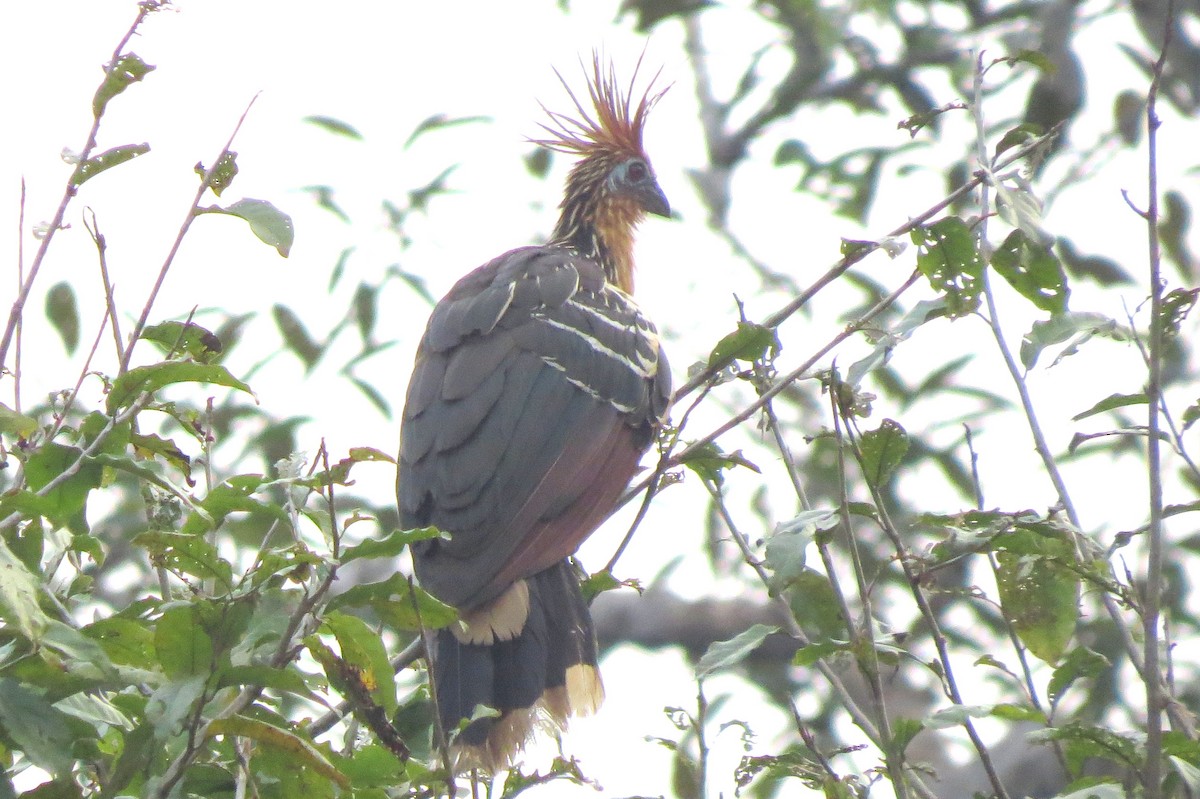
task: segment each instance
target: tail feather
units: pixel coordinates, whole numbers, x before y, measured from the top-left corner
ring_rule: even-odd
[[[529,600],[528,615],[518,634],[505,641],[498,635],[490,644],[464,643],[462,635],[446,629],[437,632],[434,672],[440,717],[444,729],[450,734],[455,770],[479,767],[492,771],[509,766],[535,732],[541,729],[557,732],[564,728],[569,717],[595,713],[604,698],[598,669],[595,636],[590,614],[570,565],[565,561],[526,579]],[[463,719],[471,721],[454,737]],[[496,711],[492,714],[480,713],[479,706]]]

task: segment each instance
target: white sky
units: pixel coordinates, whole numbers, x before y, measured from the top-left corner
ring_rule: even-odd
[[[96,255],[80,224],[80,209],[92,206],[107,238],[118,303],[131,319],[139,309],[195,190],[194,163],[212,161],[252,97],[261,92],[236,143],[241,173],[220,203],[246,196],[269,200],[293,216],[298,234],[291,257],[284,261],[233,218],[203,216],[193,227],[150,320],[183,317],[194,305],[261,314],[256,330],[273,337],[268,311],[276,301],[295,308],[317,335],[332,325],[356,284],[395,262],[426,277],[435,296],[475,265],[552,227],[560,183],[533,181],[520,161],[542,115],[537,100],[557,108],[564,98],[550,67],[577,79],[576,59],[601,45],[618,64],[631,65],[644,47],[627,18],[614,25],[616,3],[575,2],[566,17],[552,3],[300,3],[281,0],[179,0],[176,9],[153,15],[130,48],[159,69],[111,103],[98,148],[146,141],[152,153],[84,185],[40,278],[41,290],[68,279],[83,299],[97,296]],[[14,264],[20,178],[27,183],[26,229],[51,217],[70,171],[59,152],[80,149],[90,121],[90,99],[113,46],[133,18],[130,0],[60,0],[7,4],[0,12],[0,47],[10,66],[0,88],[7,123],[0,134],[0,251]],[[731,293],[746,286],[746,271],[703,229],[704,214],[685,173],[704,158],[679,30],[668,24],[651,38],[645,59],[676,84],[651,119],[647,145],[667,194],[683,222],[649,221],[642,233],[640,288],[643,303],[664,328],[678,335],[671,355],[678,379],[734,322]],[[817,201],[794,193],[795,173],[770,168],[770,154],[780,139],[805,135],[821,153],[860,136],[863,143],[901,141],[894,119],[865,120],[832,110],[806,114],[769,132],[735,182],[734,226],[760,259],[788,268],[805,284],[835,262],[840,237],[875,238],[941,198],[943,150],[932,148],[920,156],[931,168],[885,183],[868,229],[828,216]],[[678,653],[652,654],[622,647],[603,663],[610,696],[599,720],[578,725],[569,747],[614,795],[667,789],[629,765],[661,750],[641,735],[673,735],[659,708],[694,701],[690,669]],[[334,453],[357,444],[393,449],[398,422],[384,419],[328,369],[306,383],[293,359],[282,357],[252,381],[262,404],[275,413],[308,413],[311,450],[324,435]],[[1048,226],[1141,274],[1144,232],[1118,192],[1145,195],[1142,155],[1122,155],[1086,192],[1067,192],[1053,210]],[[1062,448],[1070,438],[1065,420],[1112,392],[1137,390],[1126,377],[1138,364],[1130,348],[1104,344],[1030,378]],[[989,505],[1044,509],[1053,499],[1020,425],[998,420],[977,439]],[[399,404],[426,309],[394,288],[384,303],[378,336],[402,341],[359,371]],[[694,483],[650,519],[623,562],[630,573],[648,579],[682,548],[698,546],[699,536],[676,536],[705,501]],[[1145,513],[1136,470],[1069,469],[1068,479],[1091,484],[1085,524],[1137,525]],[[1011,395],[980,323],[932,326],[896,355],[899,369],[923,373],[939,363],[947,336],[980,353],[977,374],[992,375],[990,389]],[[413,247],[402,255],[384,230],[378,202],[424,184],[454,160],[462,164],[450,181],[461,193],[435,201],[431,216],[412,220]],[[738,24],[735,12],[720,12],[708,31],[718,89],[726,88],[765,28]],[[25,403],[61,387],[63,350],[42,328],[27,333]],[[836,328],[837,302],[852,295],[832,291],[811,320],[785,325],[785,358],[797,362]],[[488,115],[495,121],[429,137],[406,151],[400,147],[418,121],[438,112],[454,116]],[[349,228],[316,208],[299,186],[331,184],[355,224]],[[367,140],[352,143],[298,122],[313,113],[337,117],[357,127]],[[328,274],[340,250],[358,247],[337,300],[325,297]],[[1115,54],[1111,77],[1090,87],[1096,94],[1143,86]],[[1085,285],[1075,285],[1075,307],[1121,316],[1121,308]],[[1138,42],[1133,32],[1106,24],[1087,34],[1088,46],[1114,51],[1112,41]],[[1169,117],[1163,144],[1168,157],[1195,141],[1195,130]],[[390,494],[391,472],[359,468],[360,485],[378,498]],[[604,561],[625,528],[615,523],[590,542],[591,562]],[[876,256],[875,275],[893,285],[911,268],[911,255],[893,265]],[[698,567],[676,580],[685,594],[718,590]],[[1011,302],[1009,334],[1014,349],[1034,316]],[[1102,113],[1076,126],[1071,135],[1087,142],[1105,123],[1106,103],[1095,101]],[[83,306],[82,350],[90,344],[101,318],[98,304]],[[783,297],[742,296],[752,317],[782,305]],[[717,757],[735,763],[742,749],[728,732]],[[1195,196],[1195,177],[1163,171],[1167,180]],[[0,307],[9,307],[15,281],[11,268],[0,286]],[[97,368],[112,370],[107,333]],[[940,496],[930,506],[959,509],[958,497]],[[39,316],[43,294],[35,290],[30,317]],[[1142,289],[1125,291],[1130,307],[1141,301]],[[915,414],[905,425],[943,422]],[[838,355],[844,368],[862,347]],[[678,287],[702,287],[682,301]],[[26,235],[26,264],[37,245]],[[976,42],[999,55],[1003,44]]]

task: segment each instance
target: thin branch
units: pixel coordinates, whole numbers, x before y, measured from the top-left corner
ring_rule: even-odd
[[[888,745],[884,752],[884,763],[898,799],[907,799],[908,791],[903,768],[902,754],[892,745],[893,737],[882,680],[876,644],[877,637],[870,591],[864,565],[850,517],[843,434],[842,430],[843,408],[840,402],[841,386],[836,367],[831,370],[829,389],[837,464],[840,526],[844,532],[850,554],[861,607],[861,629],[847,614],[846,621],[860,670],[864,672],[871,690],[880,729]],[[830,582],[846,614],[845,601],[833,570],[832,556],[826,543],[822,541],[819,545]]]
[[[106,312],[109,318],[118,360],[122,357],[123,348],[118,316],[115,305],[113,285],[109,274],[106,255],[107,247],[105,238],[100,231],[94,212],[89,208],[85,209],[84,226],[92,239],[97,251],[99,268],[106,301]]]
[[[223,148],[205,172],[203,177],[168,253],[160,269],[155,282],[138,319],[131,333],[120,362],[119,373],[124,373],[128,369],[134,348],[145,326],[153,305],[185,236],[196,217],[196,212],[200,203],[224,157],[228,152],[247,117],[258,95],[255,95],[250,101],[238,121]]]
[[[4,332],[0,340],[0,371],[4,367],[16,328],[23,315],[23,310],[51,242],[63,223],[67,209],[77,190],[76,176],[73,171],[68,180],[58,207],[38,248],[28,273],[12,306]],[[161,3],[151,0],[145,0],[138,4],[138,12],[132,24],[119,42],[105,68],[101,86],[105,83],[121,57],[125,47],[149,13],[158,9]],[[102,115],[94,115],[93,122],[88,134],[86,142],[78,157],[81,163],[87,160],[96,145],[96,139]]]
[[[1163,281],[1161,273],[1161,249],[1158,227],[1159,221],[1157,143],[1161,121],[1157,114],[1157,101],[1171,39],[1175,13],[1175,0],[1168,0],[1161,53],[1153,66],[1153,76],[1148,93],[1146,113],[1148,140],[1148,203],[1146,211],[1151,298],[1149,332],[1148,426],[1147,453],[1150,501],[1146,584],[1142,605],[1145,673],[1146,715],[1146,758],[1143,786],[1147,799],[1157,799],[1162,796],[1163,714],[1166,704],[1160,661],[1161,632],[1160,621],[1163,584],[1163,492],[1159,433],[1161,424],[1160,407],[1162,400],[1162,367],[1164,336],[1162,315],[1163,301]]]

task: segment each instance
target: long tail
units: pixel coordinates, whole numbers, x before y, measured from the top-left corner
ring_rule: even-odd
[[[570,716],[591,715],[603,702],[603,688],[597,666],[597,651],[593,624],[577,580],[566,560],[518,583],[486,607],[469,612],[466,625],[437,631],[434,673],[440,720],[450,738],[455,771],[478,767],[493,771],[509,766],[537,729],[562,730]],[[455,734],[464,719],[473,720]],[[487,714],[477,706],[494,710]]]

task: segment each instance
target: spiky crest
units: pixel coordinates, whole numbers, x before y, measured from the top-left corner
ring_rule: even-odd
[[[575,106],[577,116],[552,111],[542,106],[553,123],[541,125],[551,138],[530,140],[552,150],[581,156],[568,175],[559,219],[548,244],[571,247],[585,257],[597,259],[611,282],[627,293],[632,293],[634,280],[633,231],[644,216],[644,209],[636,199],[613,194],[606,183],[609,173],[622,162],[635,158],[650,162],[643,148],[643,131],[649,112],[666,90],[653,91],[660,73],[655,74],[635,104],[634,88],[642,61],[640,56],[627,88],[619,85],[612,63],[605,66],[599,52],[594,51],[592,67],[588,79],[588,95],[592,110],[573,92],[561,73],[556,73]]]
[[[633,103],[633,91],[644,53],[639,58],[627,89],[622,90],[611,62],[605,70],[599,51],[594,51],[592,68],[588,83],[588,94],[593,110],[589,111],[559,72],[555,71],[575,106],[578,116],[574,117],[542,107],[554,124],[545,124],[541,126],[551,137],[544,139],[531,139],[533,143],[561,152],[587,157],[599,154],[646,158],[642,143],[643,130],[648,113],[667,90],[653,91],[659,72],[652,78],[635,107]]]

